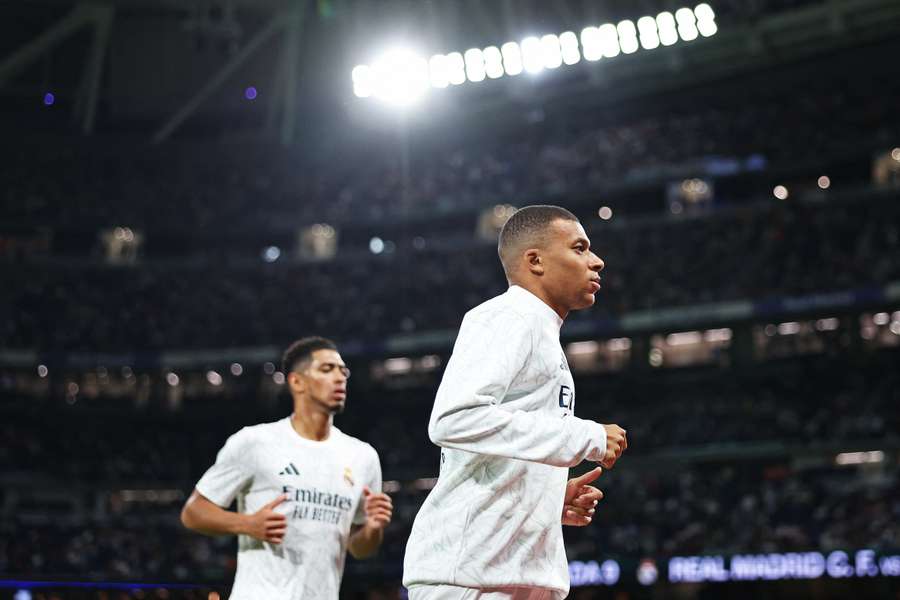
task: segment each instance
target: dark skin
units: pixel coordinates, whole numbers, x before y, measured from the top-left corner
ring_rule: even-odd
[[[600,273],[606,265],[592,250],[589,238],[579,222],[565,219],[556,219],[547,225],[543,234],[524,242],[508,251],[504,257],[504,264],[510,283],[524,288],[539,298],[563,319],[571,312],[594,305],[596,292],[600,289]],[[602,492],[589,484],[598,478],[603,469],[597,468],[569,481],[566,489],[562,519],[565,525],[584,526],[590,523],[597,503],[603,496]],[[606,429],[607,447],[602,466],[611,469],[627,447],[626,431],[617,425],[602,425]]]
[[[321,442],[329,437],[334,414],[342,412],[346,401],[349,370],[336,350],[322,349],[313,352],[307,361],[302,361],[287,375],[287,383],[295,406],[290,423],[299,436]],[[226,510],[206,498],[195,489],[182,510],[181,521],[187,528],[209,535],[244,534],[274,544],[282,544],[287,528],[287,517],[274,509],[287,498],[281,494],[254,514],[244,514]],[[348,550],[354,558],[365,558],[375,554],[382,542],[384,529],[390,522],[392,515],[392,500],[385,494],[371,491],[367,486],[363,490],[366,523],[351,528]]]

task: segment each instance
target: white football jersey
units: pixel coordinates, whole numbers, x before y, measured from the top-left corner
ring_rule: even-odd
[[[365,485],[376,493],[382,489],[381,470],[377,453],[371,446],[332,427],[329,438],[323,441],[314,441],[302,437],[293,429],[289,417],[275,422],[245,427],[230,437],[218,454],[215,464],[206,472],[196,485],[198,492],[216,504],[226,508],[236,499],[239,513],[253,514],[282,493],[289,497],[275,509],[287,516],[287,530],[282,544],[275,545],[243,535],[239,536],[236,573],[231,600],[312,599],[337,599],[344,565],[351,524],[364,524],[365,516],[362,490]]]
[[[563,542],[561,519],[568,468],[585,460],[602,461],[607,439],[603,425],[574,417],[575,388],[558,335],[563,321],[548,305],[522,287],[512,286],[507,292],[472,309],[465,316],[435,400],[428,429],[431,440],[442,447],[440,477],[418,513],[406,548],[403,582],[405,586],[448,585],[476,588],[519,586],[549,589],[564,597],[569,588],[568,566]]]

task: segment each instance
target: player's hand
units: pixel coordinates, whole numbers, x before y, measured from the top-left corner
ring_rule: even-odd
[[[287,527],[287,519],[286,515],[274,511],[277,506],[286,500],[288,497],[282,494],[248,517],[244,533],[259,540],[276,544],[282,543]]]
[[[613,424],[609,425],[603,425],[606,431],[606,453],[603,459],[600,463],[606,469],[612,468],[615,463],[627,447],[626,431],[617,425]]]
[[[566,487],[562,517],[562,525],[585,526],[591,522],[597,504],[603,497],[603,492],[589,484],[596,480],[602,472],[602,468],[598,467],[588,472],[568,481]]]
[[[364,507],[366,515],[366,526],[373,529],[382,530],[391,522],[393,508],[391,498],[386,494],[377,492],[373,492],[366,486],[363,487],[364,503]]]

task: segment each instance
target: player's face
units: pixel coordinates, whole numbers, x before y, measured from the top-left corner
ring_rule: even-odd
[[[338,352],[330,349],[321,349],[312,353],[309,365],[300,375],[303,379],[308,398],[314,405],[322,408],[332,414],[343,412],[347,395],[347,384],[350,372]]]
[[[581,224],[576,221],[559,219],[551,223],[542,257],[545,262],[545,289],[556,305],[568,310],[575,310],[592,306],[595,301],[595,294],[600,288],[600,272],[605,266],[603,261],[590,250],[590,242]]]

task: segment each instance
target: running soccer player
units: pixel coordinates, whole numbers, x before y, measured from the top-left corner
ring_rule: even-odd
[[[576,216],[559,206],[527,206],[513,214],[500,232],[498,252],[510,286],[505,293],[481,304],[465,315],[450,359],[437,393],[428,429],[430,439],[441,448],[440,478],[418,513],[406,549],[403,580],[411,600],[450,600],[482,598],[494,600],[535,600],[565,598],[570,586],[561,525],[587,526],[602,493],[589,484],[601,474],[599,467],[567,483],[567,469],[588,459],[610,469],[627,446],[625,431],[617,425],[604,425],[574,417],[575,388],[558,335],[568,312],[593,305],[605,263],[590,250],[590,242]]]
[[[291,416],[278,421],[246,427],[229,437],[212,467],[200,479],[182,511],[181,520],[186,527],[206,535],[237,534],[239,542],[236,573],[231,600],[287,598],[298,599],[337,599],[347,550],[357,559],[375,554],[392,515],[392,500],[381,492],[381,470],[378,455],[370,445],[341,432],[332,424],[333,416],[344,410],[349,372],[334,343],[321,337],[307,337],[294,342],[283,355],[283,367],[295,409]],[[237,512],[226,510],[237,498]]]

